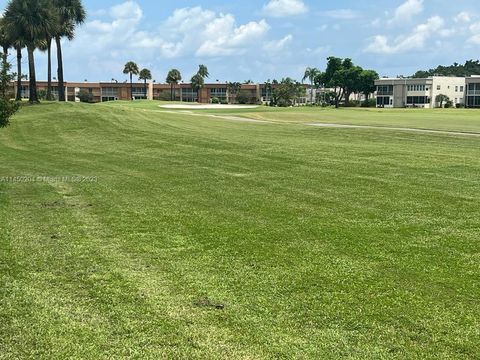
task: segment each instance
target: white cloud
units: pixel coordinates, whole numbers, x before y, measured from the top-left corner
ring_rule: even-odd
[[[141,19],[143,15],[143,11],[137,3],[133,1],[128,1],[121,4],[114,6],[110,9],[110,13],[113,18],[120,19]]]
[[[443,28],[445,23],[444,19],[438,16],[435,16],[428,19],[426,23],[418,25],[411,33],[405,36],[397,37],[394,41],[390,42],[386,36],[382,35],[378,35],[374,37],[372,42],[365,50],[366,52],[382,54],[395,54],[423,48],[428,40],[435,34],[445,32]]]
[[[471,17],[470,13],[463,11],[465,12],[461,12],[455,16],[454,21],[458,23],[468,23],[471,21]]]
[[[255,43],[262,38],[269,29],[269,26],[265,20],[258,22],[251,22],[235,28],[235,20],[232,15],[226,15],[216,19],[209,24],[207,26],[203,33],[205,40],[197,50],[195,55],[202,57],[211,57],[236,55],[244,53]]]
[[[106,57],[122,59],[128,57],[135,58],[159,56],[166,58],[174,58],[184,56],[197,56],[201,57],[226,56],[242,53],[255,46],[259,46],[270,27],[265,20],[237,25],[235,18],[232,14],[223,14],[197,7],[177,9],[167,19],[163,21],[155,31],[144,31],[140,30],[143,13],[139,5],[132,1],[128,1],[109,9],[110,21],[98,20],[91,21],[81,28],[75,41],[69,45],[93,57],[101,53]],[[143,49],[139,53],[138,48]]]
[[[411,20],[415,16],[423,12],[423,4],[424,0],[407,0],[395,10],[393,18],[389,22],[391,23],[402,24]]]
[[[266,42],[264,45],[264,50],[269,52],[272,53],[279,52],[283,50],[292,42],[293,38],[294,37],[290,34],[279,40],[275,40]]]
[[[473,34],[468,40],[469,43],[476,45],[480,45],[480,22],[478,22],[470,25],[469,28],[470,32]]]
[[[308,9],[303,0],[270,0],[264,7],[264,11],[267,15],[275,17],[284,17],[288,16],[299,15],[307,12]]]

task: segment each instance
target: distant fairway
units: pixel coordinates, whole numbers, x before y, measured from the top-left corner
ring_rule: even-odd
[[[352,127],[309,126],[313,123],[420,129],[480,134],[480,112],[467,110],[285,109],[270,108],[180,111],[160,109],[157,102],[140,101],[97,104],[45,104],[21,109],[9,128],[0,130],[0,359],[95,359],[99,358],[178,359],[478,359],[480,348],[480,137]]]

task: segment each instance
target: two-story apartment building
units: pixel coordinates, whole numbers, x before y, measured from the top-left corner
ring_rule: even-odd
[[[471,76],[473,77],[468,77],[466,80],[466,107],[471,108],[480,108],[480,76]]]
[[[436,100],[438,95],[442,94],[448,96],[455,105],[460,104],[465,104],[466,77],[431,77],[429,78],[386,78],[380,79],[375,82],[376,88],[377,107],[394,108],[411,107],[434,108],[441,106]]]

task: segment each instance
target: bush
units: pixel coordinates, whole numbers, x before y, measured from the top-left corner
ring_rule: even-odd
[[[375,98],[371,98],[366,101],[362,103],[361,107],[368,108],[375,108],[377,105],[376,100]]]
[[[10,100],[0,98],[0,128],[5,127],[9,125],[11,116],[13,116],[18,109],[19,108],[19,104],[17,102]]]
[[[93,94],[84,90],[82,90],[78,93],[77,97],[79,98],[80,102],[87,103],[93,103],[94,101]]]
[[[445,108],[452,108],[453,106],[453,101],[449,100],[448,99],[445,103]]]
[[[256,104],[257,100],[256,97],[252,96],[250,92],[246,91],[240,91],[236,97],[236,101],[240,104]]]
[[[220,104],[220,99],[218,97],[214,97],[211,99],[211,103],[214,104]]]
[[[37,93],[38,99],[41,100],[46,100],[47,96],[47,91],[45,90],[38,90]]]
[[[465,104],[461,103],[457,104],[456,103],[456,107],[457,109],[464,108],[465,108]]]
[[[9,92],[10,83],[14,77],[9,73],[10,65],[2,62],[0,68],[0,127],[5,127],[9,125],[11,116],[13,116],[19,108],[19,104],[15,101],[11,100]]]

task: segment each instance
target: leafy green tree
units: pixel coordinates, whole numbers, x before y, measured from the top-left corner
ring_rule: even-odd
[[[237,82],[228,82],[227,84],[228,98],[230,102],[233,102],[237,100],[237,97],[241,89],[242,85],[241,83]]]
[[[295,105],[299,97],[305,96],[305,90],[304,86],[300,83],[295,81],[290,78],[284,78],[279,84],[274,87],[275,101],[277,106],[286,107]]]
[[[2,61],[0,64],[0,128],[8,126],[11,118],[19,108],[19,104],[16,102],[11,100],[9,94],[9,89],[11,81],[14,79],[14,76],[9,73],[10,67],[9,63]]]
[[[200,101],[200,97],[199,94],[200,90],[204,88],[205,84],[204,77],[197,73],[197,74],[192,77],[191,80],[191,85],[193,90],[196,91],[197,95],[197,101]]]
[[[315,88],[315,85],[316,79],[320,73],[321,73],[319,69],[315,68],[308,67],[305,71],[302,81],[303,82],[308,79],[310,82],[310,87],[311,97],[310,102],[313,103],[313,92]]]
[[[7,25],[4,18],[0,18],[0,46],[2,50],[2,60],[3,64],[7,64],[8,62],[8,52],[9,48],[13,45],[12,42],[12,37],[8,30]]]
[[[147,81],[152,79],[152,74],[150,70],[145,68],[146,69],[142,69],[139,73],[139,80],[143,80],[144,82],[144,89],[145,95],[147,98]]]
[[[439,103],[439,107],[442,108],[443,108],[444,103],[448,103],[450,100],[450,99],[447,95],[441,94],[440,94],[436,96],[435,100],[438,105]]]
[[[124,74],[128,74],[130,79],[130,92],[131,100],[133,100],[133,75],[139,75],[139,69],[138,65],[134,62],[132,61],[130,61],[125,64],[123,72]]]
[[[63,58],[61,40],[63,37],[71,41],[74,37],[77,26],[83,24],[86,18],[86,12],[81,0],[49,0],[53,5],[56,19],[55,23],[56,27],[56,31],[54,35],[57,51],[58,71],[57,69],[58,83],[59,101],[66,101],[64,81]]]
[[[363,70],[362,68],[354,65],[350,58],[343,59],[335,57],[329,57],[327,60],[327,67],[324,76],[325,85],[328,87],[333,88],[335,93],[335,107],[338,108],[341,101],[345,98],[345,104],[348,104],[349,100],[351,94],[359,91],[360,79],[360,75]]]
[[[176,69],[172,69],[168,72],[167,76],[166,81],[171,87],[171,95],[170,100],[174,102],[175,85],[176,85],[182,80],[182,76],[180,71]]]
[[[377,72],[373,70],[364,70],[360,73],[359,80],[358,78],[359,83],[357,88],[359,92],[363,93],[365,97],[365,103],[368,103],[369,98],[370,94],[374,93],[376,89],[375,85],[375,81],[379,79],[379,76]]]
[[[199,69],[197,73],[199,75],[205,80],[207,78],[209,78],[209,72],[207,66],[203,65],[199,65]]]
[[[50,0],[11,0],[8,4],[4,14],[5,23],[9,32],[13,39],[22,39],[27,47],[29,68],[29,99],[30,103],[38,103],[34,51],[40,41],[44,39],[45,34],[50,32],[55,25],[55,21]]]

